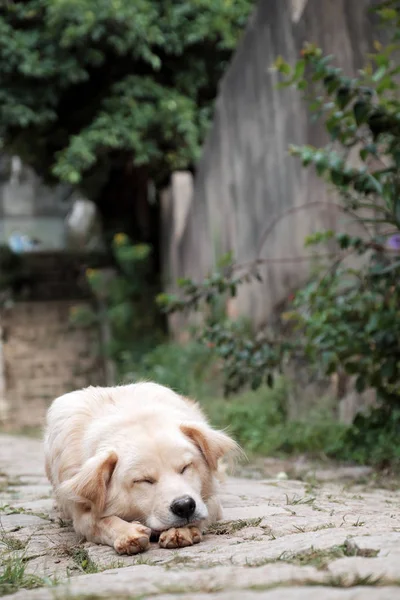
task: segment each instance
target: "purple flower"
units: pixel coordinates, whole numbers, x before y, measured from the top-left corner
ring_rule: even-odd
[[[400,250],[400,234],[394,234],[388,239],[387,244],[390,249],[395,250]]]

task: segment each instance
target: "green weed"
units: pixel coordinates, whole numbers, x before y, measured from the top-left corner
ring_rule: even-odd
[[[17,554],[7,557],[2,563],[0,577],[0,596],[5,596],[13,593],[21,589],[31,589],[43,586],[46,582],[44,579],[25,572],[26,564],[22,556]]]
[[[88,574],[98,573],[99,569],[95,562],[90,558],[88,553],[86,549],[82,547],[74,547],[69,552],[73,560],[80,570]]]

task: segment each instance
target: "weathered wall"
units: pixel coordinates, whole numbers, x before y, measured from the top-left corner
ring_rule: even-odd
[[[77,305],[70,301],[50,301],[46,302],[18,302],[11,308],[3,312],[1,321],[2,327],[3,397],[1,418],[6,425],[35,426],[42,424],[45,412],[52,400],[63,393],[92,384],[97,385],[104,383],[103,365],[94,358],[93,352],[99,342],[96,331],[74,329],[69,326],[69,315],[71,307]]]
[[[374,30],[370,8],[374,0],[261,0],[251,19],[243,40],[220,86],[213,124],[197,169],[193,194],[188,193],[186,174],[176,174],[170,189],[163,194],[164,264],[165,287],[170,290],[177,278],[191,276],[197,281],[205,276],[219,255],[230,251],[240,263],[253,260],[258,255],[271,261],[263,270],[263,284],[255,283],[241,289],[234,311],[250,315],[257,326],[264,325],[273,310],[309,275],[310,263],[300,258],[305,255],[304,238],[313,231],[336,227],[341,216],[327,206],[330,191],[311,171],[302,169],[297,160],[289,156],[287,151],[289,144],[324,144],[325,135],[321,125],[311,124],[307,109],[296,91],[276,89],[277,75],[269,69],[276,57],[281,55],[294,65],[305,41],[315,42],[351,75],[359,68],[379,31]],[[260,251],[260,243],[267,228],[278,216],[290,212],[269,233]],[[301,210],[303,205],[314,202],[313,209]],[[180,329],[181,320],[172,322],[176,329]]]

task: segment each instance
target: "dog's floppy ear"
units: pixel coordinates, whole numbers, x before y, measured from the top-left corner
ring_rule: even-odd
[[[197,445],[204,457],[208,465],[212,471],[218,470],[218,460],[231,451],[239,452],[239,447],[236,442],[223,432],[215,430],[204,423],[185,423],[181,424],[180,428],[183,433]]]
[[[78,473],[70,479],[64,482],[60,487],[60,492],[71,500],[80,503],[90,503],[97,512],[101,513],[104,509],[106,501],[107,488],[118,460],[118,456],[114,450],[105,450],[92,457],[85,462]]]

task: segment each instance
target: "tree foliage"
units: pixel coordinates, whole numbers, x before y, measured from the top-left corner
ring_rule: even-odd
[[[341,201],[339,208],[358,224],[360,235],[329,231],[319,232],[306,239],[306,245],[329,244],[335,257],[323,265],[307,285],[296,294],[291,309],[281,317],[291,324],[291,332],[282,340],[261,334],[245,339],[235,323],[209,322],[203,336],[215,346],[226,365],[227,391],[231,392],[249,384],[255,388],[265,382],[272,385],[274,375],[288,356],[300,353],[327,375],[343,371],[356,378],[356,388],[360,393],[368,387],[376,390],[381,404],[372,417],[373,428],[367,436],[365,417],[359,417],[352,431],[351,443],[361,450],[363,459],[374,451],[378,428],[390,427],[390,442],[381,446],[375,457],[378,462],[390,457],[400,459],[398,446],[393,445],[393,431],[399,431],[400,417],[400,109],[398,52],[400,48],[400,2],[382,2],[378,11],[385,24],[394,29],[392,42],[383,48],[378,41],[366,67],[355,78],[348,77],[333,64],[335,58],[323,55],[320,49],[309,43],[304,47],[301,58],[293,68],[279,57],[275,66],[282,76],[282,86],[296,86],[309,102],[311,111],[324,122],[331,141],[325,148],[291,147],[290,152],[301,160],[304,167],[314,167],[318,175],[335,188]],[[220,294],[236,294],[237,286],[257,274],[258,260],[248,270],[241,273],[238,265],[226,266],[200,284],[187,280],[181,282],[182,295],[161,297],[160,301],[169,311],[200,307],[203,302],[210,303]]]
[[[122,159],[137,165],[150,165],[152,175],[160,182],[172,169],[185,168],[196,160],[209,120],[218,82],[242,31],[253,2],[249,0],[197,0],[191,1],[151,0],[40,0],[4,0],[0,7],[0,136],[6,149],[18,154],[43,175],[78,185],[88,175],[105,172],[111,160]]]

